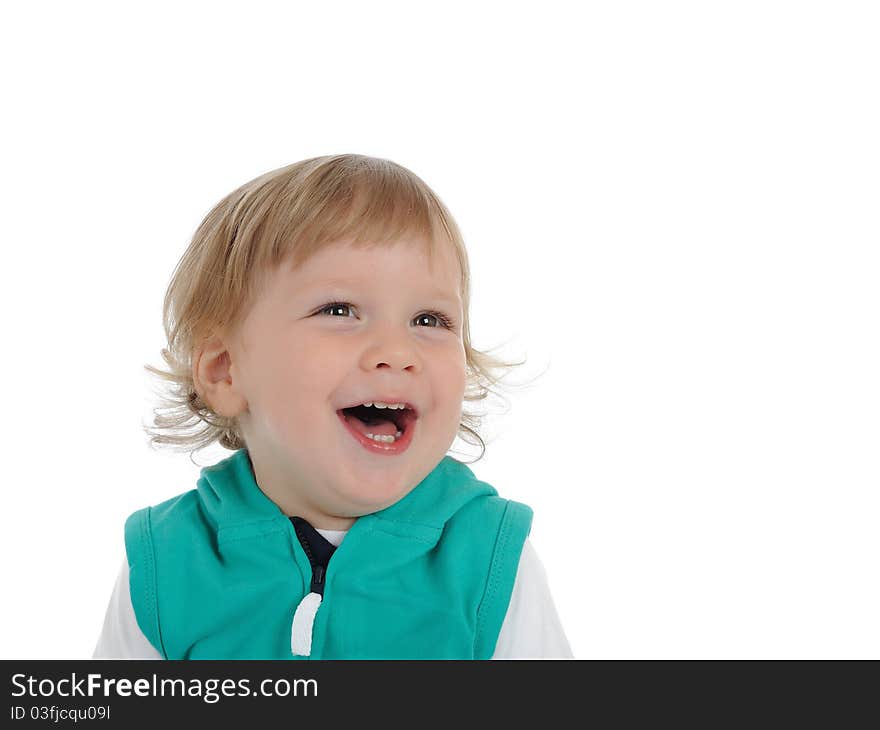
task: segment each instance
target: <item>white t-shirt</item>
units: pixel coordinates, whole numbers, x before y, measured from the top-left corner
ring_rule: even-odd
[[[573,658],[551,596],[545,570],[528,538],[524,544],[507,612],[500,631],[492,659]],[[124,559],[107,608],[102,630],[93,655],[94,659],[162,659],[161,655],[152,645],[138,626],[130,595],[128,562]],[[318,529],[319,533],[333,545],[338,546],[347,532]]]

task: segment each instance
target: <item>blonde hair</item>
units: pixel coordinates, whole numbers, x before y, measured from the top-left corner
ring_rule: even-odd
[[[233,451],[247,446],[237,420],[216,414],[195,390],[191,357],[201,342],[220,328],[235,328],[245,317],[264,276],[290,257],[296,267],[328,243],[345,239],[356,246],[389,245],[408,235],[426,243],[429,257],[440,242],[452,245],[461,268],[462,331],[467,373],[465,402],[484,400],[510,369],[525,362],[508,363],[472,347],[469,329],[470,274],[466,250],[459,228],[438,196],[413,172],[389,160],[353,154],[341,154],[307,159],[260,175],[220,200],[201,222],[173,274],[164,298],[163,319],[168,346],[160,351],[169,371],[146,365],[145,369],[162,379],[165,391],[159,394],[159,407],[153,410],[155,431],[145,426],[151,446],[164,445],[193,453],[216,442]],[[480,443],[482,459],[486,445],[478,431],[483,415],[463,412],[458,435],[469,444]]]

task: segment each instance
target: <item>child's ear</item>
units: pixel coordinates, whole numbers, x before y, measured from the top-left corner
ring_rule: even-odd
[[[211,337],[193,352],[193,378],[196,391],[216,414],[229,418],[236,417],[247,408],[247,401],[239,391],[241,384],[234,380],[231,357],[228,347],[218,337]]]

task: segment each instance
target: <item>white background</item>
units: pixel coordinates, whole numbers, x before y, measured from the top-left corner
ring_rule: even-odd
[[[475,346],[528,362],[510,380],[533,384],[510,390],[487,427],[488,454],[472,466],[477,476],[535,509],[532,539],[545,564],[560,615],[577,658],[880,658],[878,563],[880,392],[878,197],[880,193],[880,23],[872,2],[375,3],[30,3],[1,11],[0,51],[3,79],[2,149],[3,503],[0,518],[3,593],[0,650],[4,658],[87,658],[91,655],[123,552],[123,522],[131,511],[193,488],[200,469],[183,454],[150,451],[142,428],[152,412],[152,380],[142,365],[162,365],[161,301],[175,264],[203,216],[223,195],[261,173],[310,156],[350,151],[393,159],[418,173],[444,199],[463,229],[473,268],[472,332]],[[201,466],[230,454],[219,447],[196,457]]]

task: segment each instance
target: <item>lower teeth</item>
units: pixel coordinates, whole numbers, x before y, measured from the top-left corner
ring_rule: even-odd
[[[364,434],[369,438],[373,440],[388,443],[392,443],[396,441],[402,435],[402,431],[397,431],[395,435],[375,435],[370,433]]]

